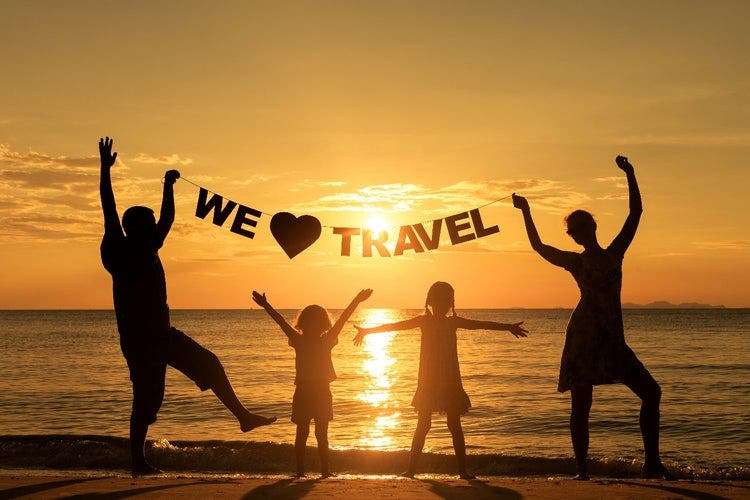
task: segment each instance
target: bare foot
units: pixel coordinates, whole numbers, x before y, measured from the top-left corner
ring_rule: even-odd
[[[462,472],[464,473],[460,473],[459,477],[462,479],[467,480],[471,480],[476,479],[476,476],[473,475],[466,472]]]
[[[307,477],[305,472],[297,471],[299,472],[294,473],[292,477],[298,479],[305,478]]]
[[[247,417],[240,421],[241,429],[242,432],[247,432],[259,427],[267,425],[273,423],[278,419],[275,417],[265,417],[252,413],[248,413]]]
[[[588,473],[580,473],[573,477],[574,480],[583,481],[587,481],[589,480],[589,476]]]
[[[162,473],[161,470],[153,466],[147,462],[142,463],[144,464],[134,465],[131,471],[133,477],[138,477],[143,476],[154,475]]]
[[[408,478],[412,479],[415,477],[415,473],[413,471],[407,470],[399,475],[399,477]]]
[[[320,478],[323,479],[324,479],[337,476],[336,474],[328,471],[324,472],[321,472],[321,474]]]
[[[671,475],[663,464],[660,461],[658,464],[652,465],[648,464],[643,466],[642,471],[642,475],[646,478],[668,480],[666,481],[672,480]]]

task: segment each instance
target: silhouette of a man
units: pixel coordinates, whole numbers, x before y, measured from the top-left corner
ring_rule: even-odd
[[[175,217],[173,186],[180,175],[176,170],[167,170],[164,180],[163,198],[158,223],[152,210],[146,207],[134,206],[124,212],[121,225],[111,184],[110,170],[117,158],[117,153],[112,153],[113,140],[108,137],[99,141],[101,165],[100,190],[105,226],[104,236],[101,245],[101,256],[104,267],[112,275],[114,304],[122,352],[128,364],[133,393],[133,400],[130,424],[131,465],[134,476],[160,472],[145,460],[144,446],[149,424],[155,423],[164,395],[166,365],[172,366],[194,381],[202,391],[210,388],[237,419],[243,432],[276,421],[249,412],[238,399],[218,358],[184,333],[171,326],[168,306],[165,276],[158,252],[169,232]]]

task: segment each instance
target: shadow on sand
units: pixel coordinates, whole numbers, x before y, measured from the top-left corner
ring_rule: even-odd
[[[658,483],[650,483],[630,481],[612,481],[608,484],[619,484],[660,490],[697,500],[731,500],[727,497],[713,494],[674,485],[669,485]]]
[[[121,499],[168,489],[182,487],[187,487],[202,484],[220,484],[225,481],[195,481],[187,483],[177,483],[125,489],[116,491],[109,491],[105,493],[90,493],[70,496],[67,498],[82,499]]]
[[[467,484],[452,485],[444,482],[430,479],[419,479],[419,481],[429,485],[429,491],[445,499],[461,499],[494,498],[506,500],[522,500],[522,495],[516,491],[511,489],[502,487],[489,485],[487,482],[477,479],[466,481]]]
[[[319,482],[319,478],[311,479],[300,479],[289,478],[282,479],[273,483],[259,486],[249,491],[243,496],[243,500],[259,498],[301,498],[311,491],[315,484]]]
[[[32,495],[53,489],[84,482],[101,479],[102,478],[78,478],[74,479],[69,479],[53,481],[42,483],[33,484],[0,490],[0,498],[13,498],[26,495]]]

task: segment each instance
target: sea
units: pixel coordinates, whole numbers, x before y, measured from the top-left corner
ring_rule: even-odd
[[[128,467],[127,442],[131,396],[127,367],[120,351],[114,313],[110,310],[20,311],[0,310],[0,468],[7,470],[42,469],[120,470]],[[280,329],[262,310],[172,310],[172,324],[218,355],[240,400],[253,412],[278,417],[278,422],[243,434],[235,420],[210,391],[202,392],[181,373],[169,367],[164,401],[157,422],[150,428],[148,453],[164,469],[234,473],[291,471],[295,428],[290,419],[294,380],[294,353]],[[750,309],[624,309],[626,340],[662,387],[661,446],[663,460],[677,477],[750,479]],[[569,433],[569,395],[556,392],[560,356],[570,309],[476,309],[458,311],[459,315],[479,320],[523,322],[530,334],[526,339],[495,331],[458,331],[458,353],[464,387],[473,406],[462,419],[470,465],[478,473],[503,475],[566,474],[574,471]],[[410,402],[416,388],[420,338],[419,330],[370,335],[361,347],[353,346],[354,325],[374,325],[401,320],[420,314],[420,310],[362,309],[353,314],[332,354],[337,378],[332,384],[334,418],[329,427],[333,470],[357,473],[392,473],[404,468],[417,418]],[[614,475],[638,474],[643,452],[638,421],[640,400],[625,387],[619,384],[595,387],[590,421],[592,470]],[[451,438],[443,415],[435,415],[426,442],[423,470],[449,473],[455,468]],[[316,463],[313,432],[308,440],[311,467]],[[290,323],[298,311],[281,310]]]

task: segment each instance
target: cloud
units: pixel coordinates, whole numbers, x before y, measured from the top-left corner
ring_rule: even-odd
[[[35,212],[20,212],[7,217],[4,223],[5,240],[49,240],[72,239],[93,240],[101,237],[102,228],[101,217],[93,218],[76,214],[65,214],[61,215],[55,214],[46,215]],[[94,226],[98,229],[95,233]]]
[[[291,175],[294,171],[288,171],[286,172],[276,173],[272,174],[264,173],[259,173],[253,174],[249,177],[245,179],[241,180],[230,180],[227,184],[234,186],[245,186],[258,183],[263,183],[278,179],[285,176]]]
[[[750,249],[750,241],[746,240],[736,240],[734,241],[708,241],[692,242],[698,249],[703,250],[745,250]]]
[[[640,257],[645,258],[667,258],[682,257],[686,257],[693,256],[693,253],[685,252],[665,252],[663,253],[658,253],[641,255]]]
[[[611,184],[618,188],[623,188],[623,189],[627,188],[627,183],[625,177],[621,176],[609,176],[605,177],[600,177],[594,178],[594,181],[602,183],[606,183]]]
[[[49,185],[71,187],[82,184],[87,184],[98,177],[98,156],[80,157],[52,156],[30,151],[24,153],[13,151],[8,144],[0,144],[0,182],[11,184],[18,187],[29,188],[49,187]]]
[[[139,153],[132,161],[145,164],[155,164],[169,166],[185,166],[193,163],[193,159],[189,158],[182,158],[177,154],[157,156],[153,156],[143,153]]]
[[[304,189],[319,188],[336,187],[340,187],[346,185],[347,183],[343,181],[332,181],[314,180],[305,178],[301,181],[297,182],[293,187],[289,188],[289,191],[294,192],[298,192]]]
[[[8,144],[0,144],[0,205],[4,210],[4,241],[45,241],[65,239],[94,240],[101,238],[102,226],[98,188],[99,176],[99,156],[74,157],[49,155],[31,150],[24,152],[15,151]],[[146,178],[130,175],[128,167],[118,160],[113,181],[118,201],[135,199],[150,203],[160,198],[160,180],[156,178]],[[148,193],[144,199],[144,191]]]
[[[599,200],[625,200],[629,199],[629,195],[626,193],[622,194],[611,194],[598,196],[594,199]]]
[[[295,205],[289,208],[297,212],[318,213],[323,212],[349,212],[362,213],[377,212],[387,214],[404,214],[411,211],[418,211],[414,219],[422,219],[424,215],[434,215],[439,216],[472,209],[500,199],[508,198],[513,191],[527,196],[532,204],[537,208],[555,212],[562,212],[573,206],[579,206],[590,198],[586,195],[576,191],[557,181],[546,179],[526,179],[513,181],[498,180],[463,181],[449,185],[433,188],[418,184],[398,183],[365,186],[352,191],[335,193]]]
[[[32,150],[24,153],[13,151],[8,144],[0,144],[0,164],[11,165],[38,166],[46,166],[81,167],[96,168],[98,165],[98,156],[77,157],[52,156],[36,152]]]

